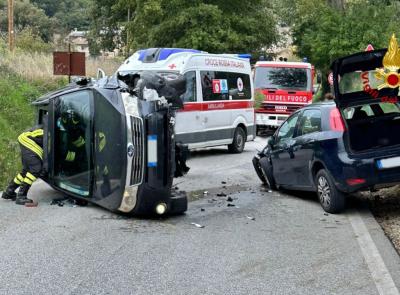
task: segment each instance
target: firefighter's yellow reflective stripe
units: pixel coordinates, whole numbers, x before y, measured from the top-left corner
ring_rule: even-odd
[[[24,180],[24,182],[30,185],[32,185],[33,181],[26,177]]]
[[[31,133],[27,135],[33,137],[43,136],[44,132],[43,129],[38,129],[30,132],[26,132],[29,133]]]
[[[72,118],[72,123],[75,125],[79,123],[79,119],[75,120],[76,119]]]
[[[81,135],[77,140],[73,142],[73,146],[74,144],[76,147],[80,147],[84,145],[85,143],[85,141],[83,137]]]
[[[71,151],[68,151],[67,155],[65,160],[70,162],[74,161],[75,157],[75,152]]]
[[[21,185],[22,183],[16,176],[13,181],[14,181],[14,183],[18,184],[16,185]]]
[[[26,173],[26,178],[28,178],[33,181],[35,181],[37,178],[29,172]]]
[[[18,142],[22,145],[36,154],[42,159],[43,157],[43,149],[37,144],[27,136],[28,131],[24,133],[22,133],[18,138]]]
[[[28,138],[20,137],[22,138],[18,138],[20,143],[28,149],[35,153],[36,154],[42,159],[43,157],[43,149],[35,143],[35,142]]]
[[[17,176],[18,180],[22,182],[24,179],[24,177],[19,173]]]
[[[103,132],[99,132],[99,151],[101,152],[104,148],[106,145],[106,138],[104,133]]]

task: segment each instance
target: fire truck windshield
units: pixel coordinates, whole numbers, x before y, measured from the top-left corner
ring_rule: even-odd
[[[304,68],[296,68],[274,67],[257,67],[255,71],[255,88],[258,89],[284,90],[301,91],[310,91],[311,87],[311,70]]]

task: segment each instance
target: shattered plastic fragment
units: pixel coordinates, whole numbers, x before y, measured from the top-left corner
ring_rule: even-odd
[[[203,208],[201,208],[201,211],[204,212],[206,210]]]
[[[203,194],[206,195],[208,194],[208,191],[204,191]]]
[[[221,184],[226,184],[227,182],[226,181],[222,181]]]
[[[25,207],[37,207],[38,206],[38,202],[35,202],[35,201],[31,203],[25,203]]]
[[[230,203],[229,204],[228,202],[227,207],[236,207],[234,204]]]
[[[233,202],[233,201],[232,197],[228,197],[227,200],[229,202]]]
[[[255,221],[255,217],[249,216],[245,216],[249,219]]]
[[[193,225],[198,228],[203,228],[206,226],[202,225],[195,223],[190,223]]]
[[[221,192],[222,193],[218,193],[217,196],[219,197],[223,197],[227,196],[225,193]]]

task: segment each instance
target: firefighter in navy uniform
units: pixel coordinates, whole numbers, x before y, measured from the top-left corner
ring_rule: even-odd
[[[79,162],[84,161],[83,157],[87,154],[83,151],[85,148],[85,141],[84,137],[85,133],[85,127],[83,126],[78,114],[72,109],[68,109],[62,113],[57,123],[57,127],[61,130],[62,142],[66,143],[61,146],[59,151],[63,160],[64,172],[69,175],[73,175],[80,172]]]
[[[19,135],[18,140],[21,151],[21,157],[23,168],[21,172],[11,181],[2,196],[3,199],[15,200],[16,204],[23,205],[34,202],[32,200],[27,198],[28,191],[35,180],[40,177],[42,171],[43,157],[43,129],[41,125],[39,125]],[[15,192],[19,188],[18,194]]]

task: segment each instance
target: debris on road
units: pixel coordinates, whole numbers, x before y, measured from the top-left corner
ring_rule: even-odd
[[[227,184],[227,182],[226,181],[222,181],[221,184]]]
[[[206,210],[203,208],[201,208],[201,211],[204,212]]]
[[[232,197],[228,197],[227,200],[229,202],[233,202],[233,198]]]
[[[203,228],[206,226],[202,225],[195,223],[190,223],[193,225],[198,228]]]
[[[87,206],[88,202],[89,201],[76,199],[70,197],[66,196],[67,197],[57,198],[52,200],[50,204],[51,205],[59,205],[57,206],[62,207],[66,204],[69,204],[71,208],[72,207],[83,206]]]
[[[249,219],[255,221],[255,217],[249,216],[245,216]]]
[[[229,203],[228,202],[227,207],[236,207],[236,205],[231,203]]]
[[[25,203],[25,207],[37,207],[38,206],[38,202],[35,202],[35,201],[31,203]]]
[[[218,193],[217,196],[219,197],[223,197],[227,196],[225,193],[221,192],[222,193]]]
[[[204,191],[203,194],[204,195],[208,195],[208,191]]]

